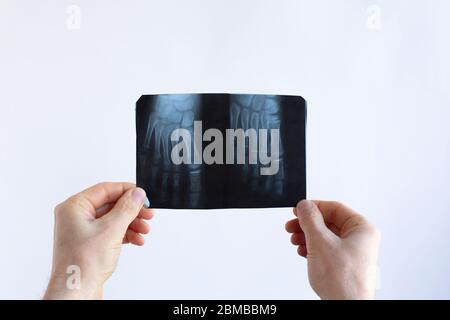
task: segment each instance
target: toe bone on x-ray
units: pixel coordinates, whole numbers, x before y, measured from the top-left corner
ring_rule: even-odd
[[[306,101],[298,96],[235,94],[165,94],[161,95],[142,95],[136,106],[137,155],[137,185],[145,189],[154,207],[163,208],[203,209],[228,208],[293,207],[297,201],[306,198],[305,137],[306,115]]]

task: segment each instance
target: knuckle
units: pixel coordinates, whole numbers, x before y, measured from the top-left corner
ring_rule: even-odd
[[[106,181],[101,181],[103,182],[100,182],[96,184],[93,186],[94,188],[97,187],[105,187],[103,186],[107,185],[111,183]]]
[[[83,206],[83,201],[82,197],[78,195],[73,195],[75,196],[72,196],[65,201],[65,206],[63,207],[70,208],[74,208]]]
[[[60,215],[66,211],[70,208],[76,206],[78,200],[74,199],[76,197],[74,196],[71,197],[60,203],[55,206],[54,211],[55,215]]]
[[[54,209],[54,214],[55,216],[59,216],[63,210],[65,203],[66,202],[62,202],[62,203],[57,204]]]
[[[378,228],[374,227],[373,225],[369,225],[368,228],[368,234],[373,238],[378,241],[380,241],[381,237],[381,233]]]
[[[334,201],[330,201],[330,204],[333,206],[338,207],[342,207],[345,205],[341,202],[337,201],[333,200]]]
[[[354,223],[357,224],[362,224],[370,226],[370,225],[367,219],[363,216],[359,214],[355,214],[353,220],[354,218]]]
[[[337,201],[332,201],[332,207],[334,207],[333,214],[336,215],[340,212],[353,212],[353,210],[349,209],[344,203]],[[360,215],[355,212],[355,216],[361,217]]]
[[[58,216],[71,211],[73,210],[71,209],[85,207],[86,204],[84,200],[80,196],[76,195],[70,197],[66,200],[62,202],[55,206],[54,211],[55,216]]]
[[[325,201],[325,204],[326,202],[331,209],[332,207],[334,211],[337,211],[343,208],[345,208],[345,206],[342,202],[334,200],[330,201]]]
[[[363,216],[359,214],[356,214],[354,215],[346,221],[346,227],[351,228],[359,226],[370,226],[368,222]]]

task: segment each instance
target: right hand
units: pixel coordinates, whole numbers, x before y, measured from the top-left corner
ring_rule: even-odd
[[[123,243],[130,243],[140,246],[144,244],[143,234],[147,234],[150,229],[146,221],[153,217],[152,210],[142,208],[146,198],[145,191],[130,183],[100,183],[81,192],[71,197],[57,206],[55,210],[55,227],[53,265],[52,274],[44,299],[101,299],[103,285],[115,270]],[[80,274],[80,286],[74,289],[67,286],[68,275],[67,271],[70,266],[78,267]]]
[[[307,258],[309,282],[314,291],[323,299],[373,299],[375,294],[377,262],[380,235],[378,231],[362,216],[340,203],[331,201],[319,201],[301,200],[294,209],[294,214],[298,217],[287,222],[286,229],[291,234],[291,242],[298,247],[298,255]]]

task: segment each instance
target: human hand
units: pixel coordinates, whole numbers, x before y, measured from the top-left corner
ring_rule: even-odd
[[[307,258],[308,274],[310,284],[314,291],[323,299],[373,299],[375,294],[376,280],[376,271],[380,234],[366,219],[341,203],[330,201],[314,201],[304,200],[299,202],[294,209],[294,214],[298,217],[287,222],[286,229],[291,234],[291,242],[298,247],[298,254]]]
[[[52,275],[44,299],[100,299],[102,295],[102,286],[115,270],[123,242],[140,246],[144,244],[143,234],[147,234],[150,230],[149,225],[144,221],[153,218],[153,212],[149,209],[143,209],[144,202],[148,202],[144,190],[129,183],[100,183],[75,195],[58,205],[55,210],[54,249]],[[73,289],[67,287],[67,267],[76,265],[80,272],[80,283],[79,288]]]

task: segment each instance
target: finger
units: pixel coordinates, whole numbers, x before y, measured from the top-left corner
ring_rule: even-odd
[[[132,230],[128,229],[125,234],[125,236],[123,240],[123,243],[130,243],[135,245],[140,246],[144,245],[145,241],[144,237],[141,235]]]
[[[295,206],[293,209],[293,213],[296,217],[297,215],[297,211]]]
[[[142,219],[136,218],[136,219],[132,221],[132,222],[129,226],[129,228],[137,233],[144,234],[148,234],[150,230],[150,226]]]
[[[303,231],[300,226],[298,219],[293,219],[289,221],[288,221],[285,226],[286,231],[290,233],[303,233]]]
[[[152,209],[146,209],[144,208],[140,210],[138,217],[142,219],[149,220],[153,218],[154,217],[154,213]]]
[[[101,219],[107,223],[117,228],[121,232],[125,233],[132,221],[137,217],[143,206],[146,195],[144,190],[140,188],[132,188],[125,192],[121,198],[117,201],[114,207],[110,210],[108,214],[104,215]]]
[[[306,258],[307,256],[307,250],[306,245],[299,245],[297,249],[298,254],[301,256]]]
[[[298,220],[303,231],[308,235],[312,235],[316,233],[321,233],[329,229],[327,229],[322,215],[318,208],[313,201],[307,200],[301,200],[297,205],[296,209],[298,216]]]
[[[124,183],[104,182],[95,185],[82,191],[74,196],[75,197],[88,201],[91,206],[95,209],[97,209],[108,203],[113,203],[117,201],[127,190],[134,187],[134,185],[130,183]]]
[[[294,245],[306,245],[305,233],[293,233],[291,236],[291,243]]]
[[[332,201],[328,201],[314,200],[314,202],[322,213],[324,219],[327,223],[331,223],[335,225],[339,230],[343,227],[347,221],[352,220],[357,220],[357,222],[363,224],[368,222],[360,215],[353,210],[347,207],[340,202]]]
[[[115,203],[108,203],[106,204],[105,204],[96,210],[96,218],[100,218],[101,217],[107,213],[114,207]],[[148,220],[152,219],[154,217],[154,213],[152,209],[146,209],[144,208],[139,212],[138,217],[139,218],[143,219]]]

